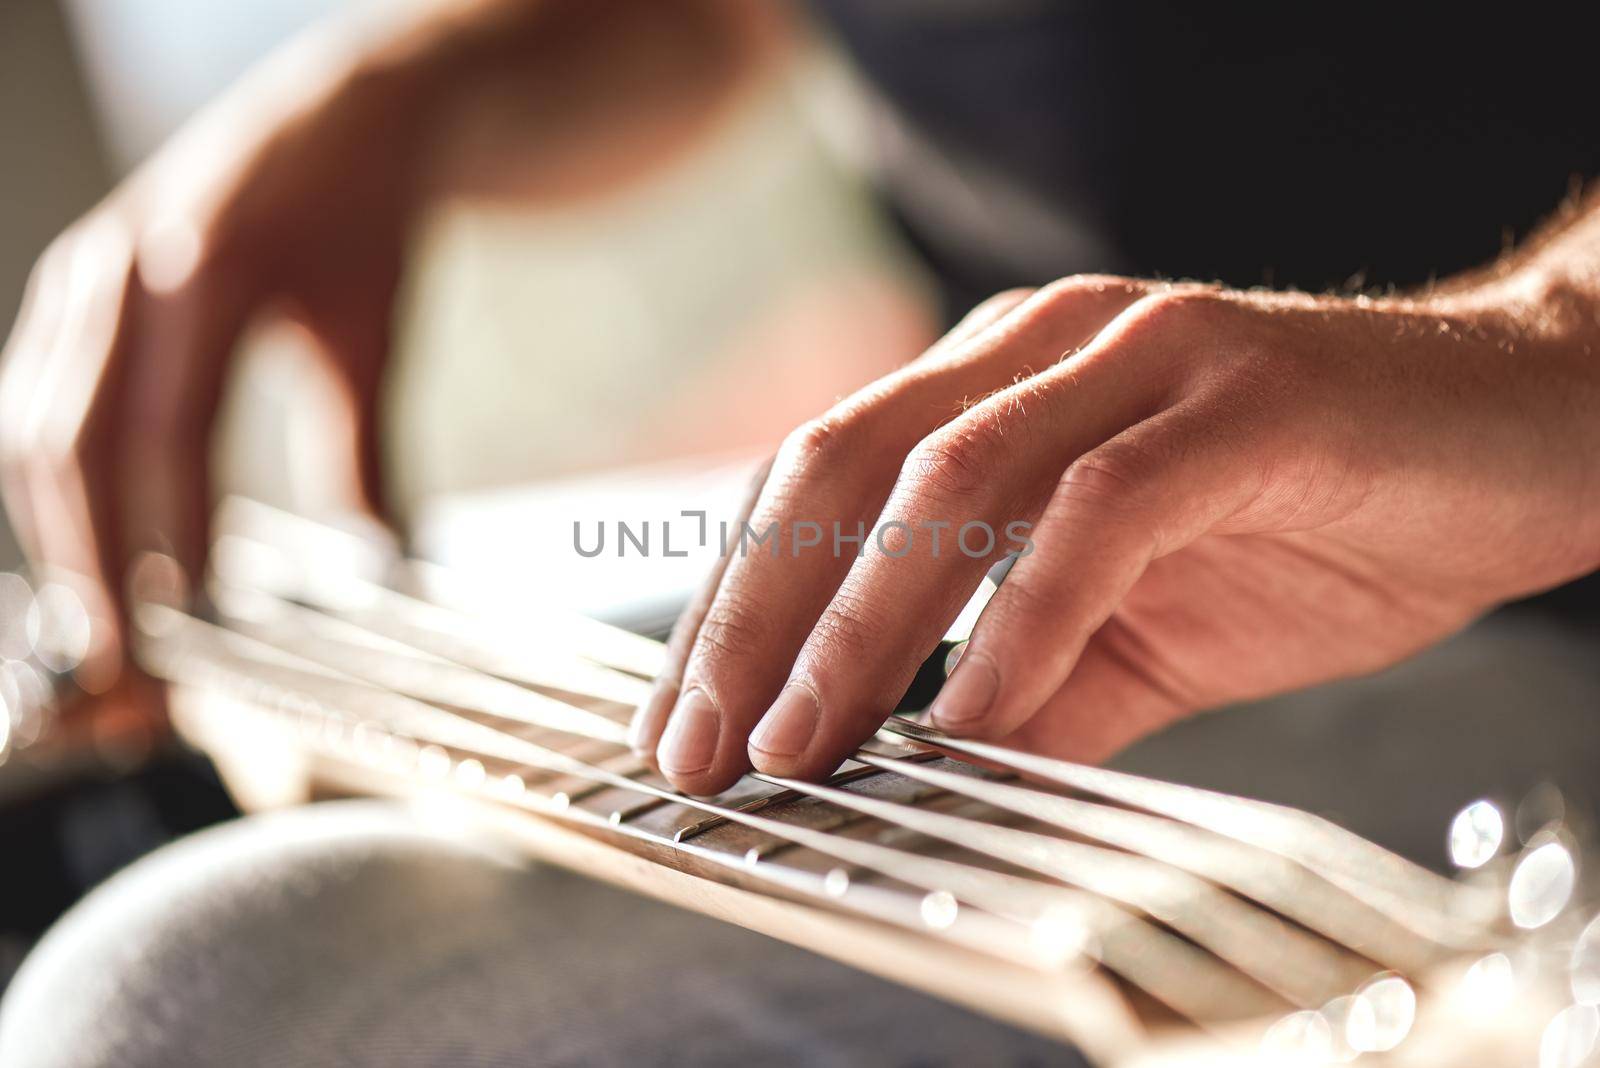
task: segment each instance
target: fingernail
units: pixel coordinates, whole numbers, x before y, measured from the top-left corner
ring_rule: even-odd
[[[698,687],[686,692],[677,702],[657,750],[657,760],[662,770],[677,774],[690,774],[701,771],[710,766],[716,752],[720,721],[719,712],[707,694]]]
[[[628,741],[635,754],[642,757],[648,757],[653,747],[652,733],[655,725],[675,703],[679,694],[678,683],[661,679],[656,685],[647,699],[637,709],[629,725]]]
[[[993,661],[983,653],[968,651],[962,655],[956,668],[941,690],[930,710],[929,716],[937,727],[954,731],[975,724],[985,716],[993,703],[999,689],[999,675]]]
[[[815,731],[819,716],[818,702],[809,687],[792,683],[785,688],[749,739],[751,746],[767,754],[782,757],[797,756],[806,749]]]

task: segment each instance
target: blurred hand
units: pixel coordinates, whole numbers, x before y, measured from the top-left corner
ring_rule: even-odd
[[[8,512],[35,561],[73,578],[102,639],[79,675],[90,690],[103,688],[116,676],[123,640],[118,599],[127,562],[142,549],[169,552],[193,570],[204,556],[210,501],[209,442],[234,344],[250,319],[271,307],[304,324],[346,389],[355,472],[366,505],[381,501],[376,450],[376,385],[387,355],[390,318],[410,197],[409,138],[378,84],[354,85],[340,72],[301,67],[296,96],[285,99],[279,79],[229,97],[53,243],[37,264],[6,350],[0,389],[0,431]]]
[[[122,584],[131,559],[146,549],[173,555],[193,579],[205,555],[211,509],[209,443],[237,339],[248,323],[268,312],[302,325],[340,384],[346,406],[351,480],[357,504],[380,512],[379,402],[407,236],[429,199],[452,194],[543,201],[591,194],[641,173],[694,139],[718,103],[782,41],[781,19],[736,0],[584,0],[456,0],[375,33],[351,23],[325,24],[252,72],[46,251],[34,270],[0,373],[0,448],[7,508],[33,560],[74,584],[95,621],[98,644],[78,675],[87,690],[101,691],[119,677],[126,640]]]
[[[673,637],[672,665],[634,721],[635,741],[686,792],[721,791],[747,768],[803,777],[825,776],[885,719],[987,569],[1009,549],[1008,524],[1025,521],[1030,544],[993,598],[930,715],[942,729],[1067,758],[1095,760],[1188,712],[1382,667],[1457,629],[1491,605],[1592,570],[1600,559],[1600,360],[1553,316],[1512,285],[1425,300],[1340,299],[1086,277],[992,299],[923,358],[845,401],[788,437],[751,508],[755,532],[777,522],[782,543],[734,553]],[[887,534],[834,554],[833,523],[852,535],[858,522]]]

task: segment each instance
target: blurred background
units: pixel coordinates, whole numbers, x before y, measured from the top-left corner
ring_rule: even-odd
[[[536,557],[530,539],[542,509],[596,483],[604,507],[651,481],[636,466],[680,463],[717,469],[758,451],[838,394],[917,353],[936,332],[940,317],[913,256],[876,202],[849,149],[860,133],[847,65],[816,41],[780,80],[751,95],[704,146],[641,186],[558,213],[453,205],[428,221],[409,269],[392,403],[390,451],[398,505],[428,553],[506,575]],[[1554,781],[1581,825],[1600,748],[1600,624],[1591,582],[1506,610],[1441,647],[1382,675],[1196,719],[1143,743],[1117,761],[1129,769],[1309,806],[1437,867],[1450,814],[1477,796],[1500,798],[1511,812],[1539,783]],[[336,4],[330,0],[6,0],[0,21],[0,326],[13,319],[30,266],[49,241],[255,59]],[[202,759],[177,751],[146,761],[107,759],[42,775],[13,763],[0,767],[0,848],[10,877],[0,882],[0,986],[37,934],[84,890],[158,843],[235,811]],[[264,330],[251,337],[223,433],[222,486],[298,511],[326,507],[320,389],[293,335]],[[687,396],[731,400],[736,417],[709,426],[671,416]],[[0,525],[0,570],[22,563],[9,531]],[[693,492],[718,501],[725,481],[714,478]],[[1528,820],[1535,830],[1552,803],[1546,790]],[[613,586],[638,591],[633,575]]]

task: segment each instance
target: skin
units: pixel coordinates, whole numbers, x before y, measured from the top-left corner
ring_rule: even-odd
[[[1033,545],[991,603],[932,717],[945,729],[1090,761],[1192,711],[1381,667],[1452,632],[1494,604],[1589,571],[1600,563],[1596,332],[1600,319],[1600,216],[1578,208],[1521,256],[1420,297],[1358,300],[1085,277],[994,297],[928,352],[795,431],[752,490],[753,523],[906,521],[1032,522]],[[168,550],[192,576],[203,563],[210,505],[207,446],[239,331],[268,310],[299,321],[345,389],[352,491],[375,511],[383,498],[376,432],[394,296],[409,232],[421,209],[443,195],[503,196],[551,204],[607,190],[653,170],[699,139],[738,90],[782,55],[789,32],[776,6],[719,0],[484,1],[446,5],[373,37],[330,26],[251,76],[52,246],[37,267],[0,372],[0,466],[8,508],[35,560],[73,581],[104,628],[79,681],[140,703],[156,696],[126,665],[122,576],[141,549]],[[747,769],[822,776],[881,722],[989,564],[916,540],[905,555],[759,554],[725,561],[685,615],[671,643],[671,666],[634,722],[634,741],[683,790],[714,793]]]

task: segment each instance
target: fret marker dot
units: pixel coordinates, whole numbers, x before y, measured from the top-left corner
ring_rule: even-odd
[[[959,906],[955,897],[947,891],[940,890],[929,893],[921,901],[920,912],[923,922],[929,927],[936,930],[946,929],[953,925],[958,915]]]
[[[562,812],[566,811],[570,804],[570,797],[564,792],[558,792],[550,797],[550,805],[553,810],[558,812]]]
[[[746,868],[753,868],[757,866],[761,859],[760,851],[753,847],[744,852],[743,863]]]
[[[468,758],[460,763],[456,769],[456,778],[462,786],[471,789],[481,786],[487,778],[486,770],[481,762],[472,758]]]
[[[828,896],[837,898],[842,896],[848,891],[850,884],[850,879],[847,872],[841,868],[834,868],[827,873],[824,879],[823,889]]]

